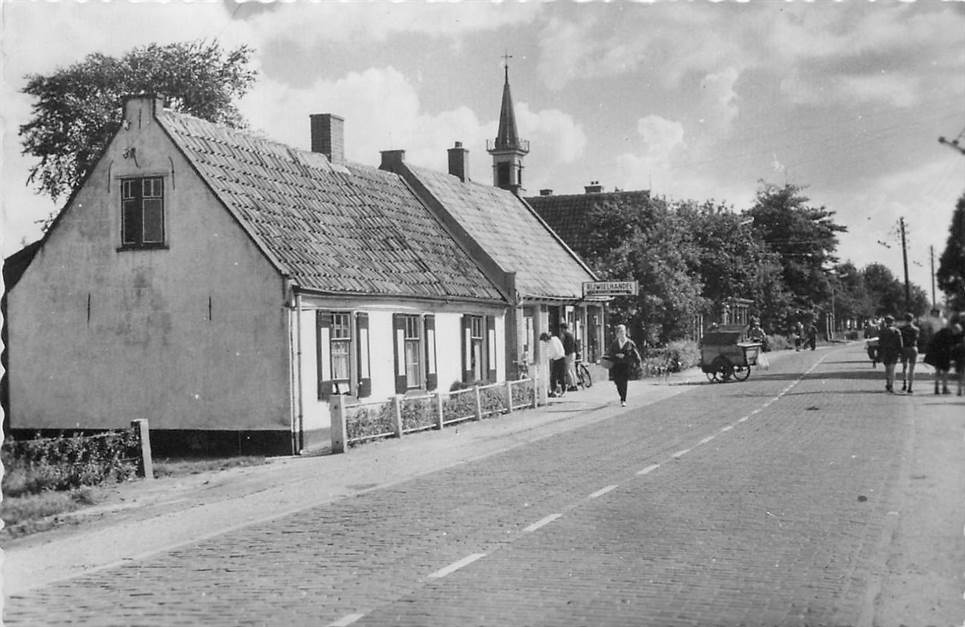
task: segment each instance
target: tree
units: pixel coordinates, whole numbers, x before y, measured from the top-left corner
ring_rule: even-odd
[[[953,214],[946,246],[940,257],[939,267],[936,273],[936,281],[941,290],[947,295],[949,304],[954,309],[958,311],[965,309],[965,193],[958,200]]]
[[[703,286],[702,296],[714,308],[730,297],[746,298],[755,301],[751,312],[759,316],[765,329],[773,328],[779,316],[789,305],[790,296],[784,286],[779,256],[767,248],[763,241],[755,237],[749,225],[754,221],[745,215],[735,213],[731,208],[710,202],[699,205],[687,201],[677,206],[676,211],[694,248],[693,257],[696,262],[692,270]]]
[[[121,99],[125,94],[154,93],[165,99],[165,106],[213,122],[243,128],[246,124],[233,102],[245,94],[253,83],[257,72],[248,68],[251,51],[246,45],[225,52],[217,42],[196,41],[190,43],[152,44],[135,48],[118,59],[98,53],[89,55],[79,62],[48,75],[28,75],[22,92],[38,99],[32,106],[32,119],[19,128],[24,154],[37,157],[40,161],[31,167],[27,182],[56,201],[61,195],[71,192],[87,175],[119,127]]]
[[[782,187],[762,182],[757,194],[755,204],[745,214],[754,218],[752,228],[755,236],[764,241],[769,249],[780,256],[784,283],[791,294],[792,307],[800,311],[813,313],[816,306],[830,302],[831,290],[827,269],[837,262],[835,254],[838,242],[836,234],[847,231],[845,227],[834,222],[834,212],[822,207],[813,207],[808,204],[809,199],[801,194],[803,187],[787,184]]]
[[[702,310],[704,302],[700,295],[700,282],[689,271],[695,262],[688,256],[692,250],[684,236],[686,227],[663,199],[651,199],[646,207],[618,200],[609,201],[594,208],[589,223],[593,225],[586,250],[581,252],[588,263],[601,278],[607,280],[637,280],[641,287],[639,296],[614,299],[610,308],[612,319],[627,324],[632,336],[644,344],[660,343],[686,336],[694,316]]]

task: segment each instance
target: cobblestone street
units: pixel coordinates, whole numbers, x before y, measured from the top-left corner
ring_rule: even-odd
[[[858,345],[780,356],[768,371],[755,371],[748,382],[713,385],[691,377],[664,385],[656,402],[606,410],[587,420],[382,487],[368,489],[105,568],[9,595],[4,609],[6,625],[654,625],[958,625],[965,619],[962,572],[963,474],[960,461],[964,416],[961,398],[885,394],[881,369],[872,369]]]

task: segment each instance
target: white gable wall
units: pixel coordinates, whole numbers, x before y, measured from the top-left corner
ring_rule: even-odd
[[[147,100],[131,100],[127,106],[128,129],[120,131],[79,192],[73,198],[9,298],[11,419],[13,428],[106,428],[127,426],[133,418],[148,418],[151,429],[289,430],[291,420],[289,355],[284,284],[278,273],[206,187],[154,119]],[[121,243],[121,178],[155,176],[163,177],[166,248],[155,250],[119,250]]]

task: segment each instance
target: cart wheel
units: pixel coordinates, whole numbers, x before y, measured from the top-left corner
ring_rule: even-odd
[[[749,377],[751,373],[751,369],[750,366],[737,366],[734,370],[733,377],[738,381],[746,381]]]
[[[728,359],[722,356],[718,356],[712,364],[715,374],[715,380],[722,382],[728,381],[734,374],[734,366]]]
[[[717,381],[717,374],[716,370],[711,372],[705,372],[706,378],[707,376],[708,381],[712,382],[712,383]]]

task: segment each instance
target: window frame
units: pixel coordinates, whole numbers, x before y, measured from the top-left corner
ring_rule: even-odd
[[[154,175],[150,176],[128,177],[120,178],[120,250],[162,249],[167,248],[166,212],[164,176]],[[152,225],[157,227],[159,239],[150,239],[147,230]],[[155,220],[148,220],[147,215],[152,209],[159,214]],[[128,240],[129,228],[137,231],[135,238]],[[156,201],[156,206],[148,207],[150,201]],[[133,205],[129,210],[128,203]]]

